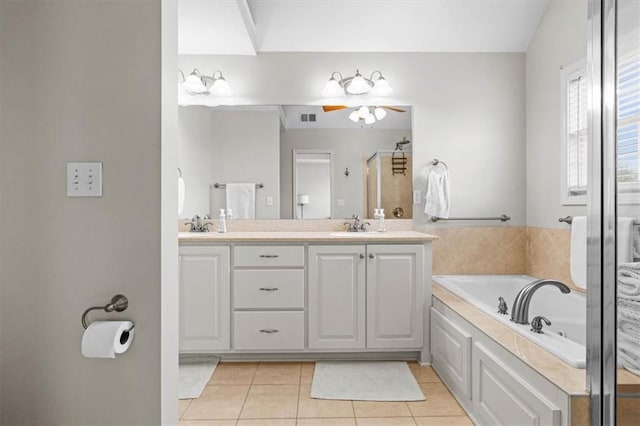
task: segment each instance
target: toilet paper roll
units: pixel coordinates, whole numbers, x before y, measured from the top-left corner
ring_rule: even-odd
[[[85,358],[115,358],[116,354],[120,354],[126,352],[129,348],[133,340],[135,329],[127,332],[134,324],[130,321],[93,321],[85,331],[82,340],[82,353]]]

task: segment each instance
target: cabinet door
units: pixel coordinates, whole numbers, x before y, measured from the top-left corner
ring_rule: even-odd
[[[365,246],[309,246],[309,257],[308,347],[314,349],[342,349],[365,348]]]
[[[423,340],[424,276],[424,262],[423,253],[425,248],[421,245],[367,245],[367,348],[402,348],[406,349],[421,348]]]
[[[180,288],[179,319],[180,323],[179,334],[181,352],[202,352],[214,350],[225,350],[230,348],[230,283],[229,248],[217,246],[188,246],[179,248],[179,282]]]

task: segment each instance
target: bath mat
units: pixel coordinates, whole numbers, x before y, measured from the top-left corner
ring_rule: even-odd
[[[351,361],[340,361],[332,362],[316,362],[310,397],[320,399],[373,401],[421,401],[426,399],[409,368],[406,362],[386,361],[373,361],[369,362]]]
[[[179,399],[190,399],[199,398],[210,379],[219,361],[219,358],[209,357],[200,357],[181,357],[179,365]]]

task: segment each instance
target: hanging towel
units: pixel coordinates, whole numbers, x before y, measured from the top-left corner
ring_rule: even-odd
[[[447,169],[439,171],[434,167],[432,167],[429,172],[427,183],[427,189],[425,197],[425,207],[424,212],[431,216],[442,218],[448,218],[450,213],[450,191],[449,174]]]
[[[633,261],[634,251],[634,242],[635,218],[627,217],[618,217],[618,223],[617,246],[618,250],[617,255],[618,263],[625,263]]]
[[[571,278],[575,285],[581,288],[586,288],[587,280],[587,219],[584,215],[578,217],[574,217],[571,226],[570,268]]]
[[[186,189],[184,180],[182,176],[178,176],[178,215],[181,215],[184,209],[185,193]]]
[[[255,219],[255,184],[251,183],[226,183],[226,209],[233,209],[234,218],[241,219]]]

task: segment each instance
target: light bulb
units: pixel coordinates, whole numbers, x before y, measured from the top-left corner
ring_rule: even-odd
[[[199,75],[195,69],[185,80],[183,84],[184,89],[191,94],[203,94],[209,92],[206,86]]]
[[[229,96],[232,94],[232,90],[225,78],[221,76],[221,77],[215,79],[211,89],[211,93],[217,96]]]
[[[348,117],[348,118],[355,123],[358,123],[360,119],[360,118],[359,114],[357,110],[352,111]]]
[[[349,84],[346,89],[348,93],[357,95],[364,94],[370,91],[371,87],[361,74],[357,71],[351,82]]]
[[[387,114],[387,113],[384,109],[380,107],[376,107],[374,110],[374,114],[377,120],[382,120]]]
[[[365,119],[365,124],[371,124],[375,123],[376,120],[374,114],[372,114],[370,113]]]
[[[327,82],[322,92],[322,97],[340,97],[345,95],[344,89],[340,85],[338,81],[332,76]]]
[[[393,91],[392,87],[389,84],[384,77],[381,77],[375,81],[373,89],[371,90],[371,94],[375,96],[386,96],[390,95]]]
[[[357,110],[360,118],[364,119],[368,117],[370,114],[369,108],[366,106],[362,106]]]

